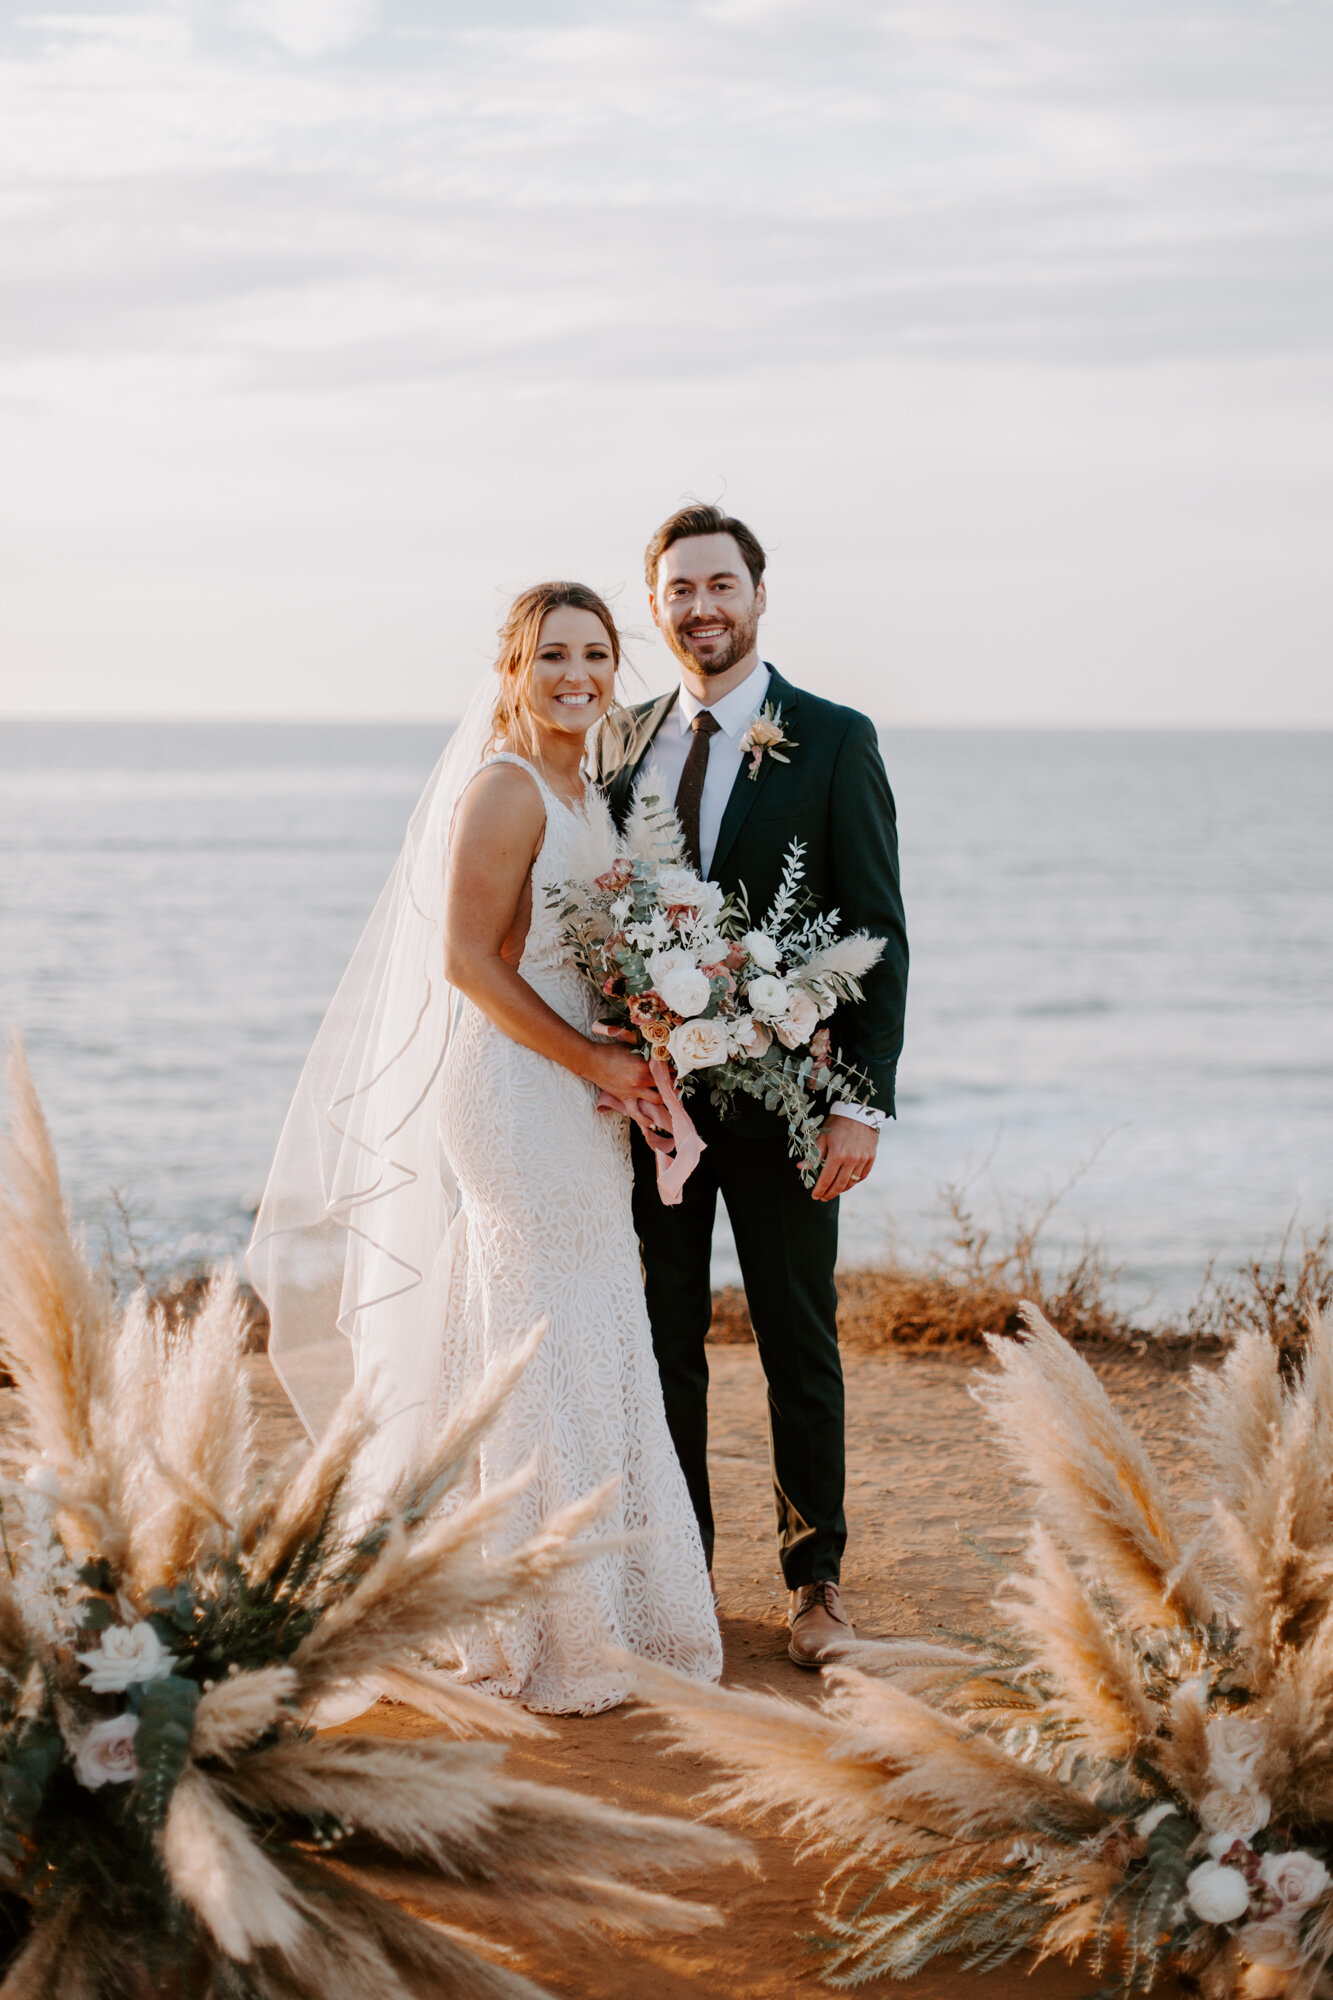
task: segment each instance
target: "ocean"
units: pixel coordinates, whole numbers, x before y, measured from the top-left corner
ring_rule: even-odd
[[[1146,1320],[1181,1310],[1212,1259],[1224,1270],[1326,1224],[1333,1207],[1333,743],[1328,735],[881,730],[882,748],[898,800],[913,969],[899,1108],[871,1180],[842,1203],[846,1262],[942,1246],[950,1186],[995,1235],[1058,1195],[1042,1239],[1054,1261],[1096,1241],[1116,1268],[1120,1302]],[[410,807],[448,732],[444,725],[0,721],[0,1022],[23,1033],[74,1204],[95,1242],[120,1236],[114,1190],[154,1271],[240,1250],[303,1055],[395,854]],[[736,1275],[726,1229],[719,1229],[717,1276]]]

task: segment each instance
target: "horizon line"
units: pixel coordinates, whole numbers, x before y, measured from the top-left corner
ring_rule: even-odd
[[[457,726],[460,715],[408,714],[392,716],[360,714],[151,712],[140,713],[0,711],[0,728],[6,724],[195,726],[236,725],[259,727],[433,728]],[[1251,733],[1284,734],[1333,733],[1333,719],[1264,721],[1259,719],[1174,721],[1092,719],[1044,721],[905,719],[871,716],[877,727],[913,730],[1062,733],[1069,731],[1088,732],[1234,734]]]

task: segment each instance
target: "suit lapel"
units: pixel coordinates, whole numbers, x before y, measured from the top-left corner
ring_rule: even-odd
[[[710,870],[711,878],[716,880],[750,811],[767,784],[774,760],[765,754],[756,774],[751,778],[748,757],[742,760],[725,807]],[[794,715],[798,700],[797,691],[770,667],[770,680],[764,700],[775,710],[781,708],[784,725]]]
[[[636,713],[641,716],[641,748],[632,762],[626,762],[611,776],[607,788],[609,800],[618,824],[623,821],[641,769],[650,754],[653,742],[664,721],[675,705],[679,692],[678,684],[644,710]]]

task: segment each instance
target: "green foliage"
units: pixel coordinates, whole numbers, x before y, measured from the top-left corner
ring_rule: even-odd
[[[139,1772],[135,1792],[150,1823],[156,1827],[164,1822],[171,1795],[187,1761],[194,1718],[201,1691],[193,1681],[172,1675],[129,1689],[128,1705],[138,1715],[139,1725],[135,1740],[135,1754]]]

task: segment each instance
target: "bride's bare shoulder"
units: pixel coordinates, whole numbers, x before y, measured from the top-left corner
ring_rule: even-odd
[[[455,842],[493,844],[497,841],[524,843],[540,836],[545,823],[545,805],[533,773],[524,766],[504,761],[484,765],[470,782],[459,803],[455,823]]]

